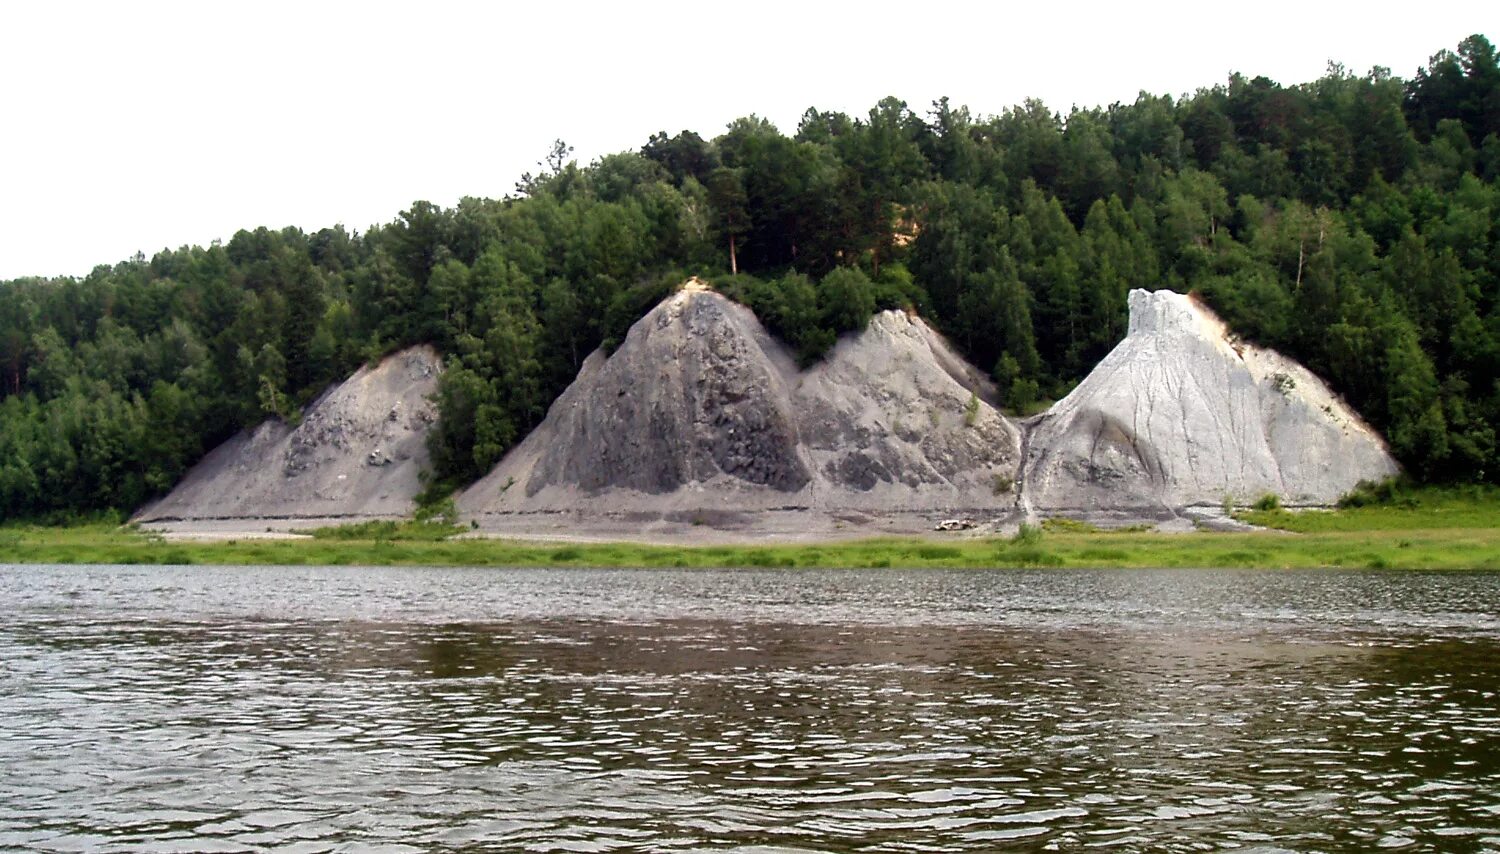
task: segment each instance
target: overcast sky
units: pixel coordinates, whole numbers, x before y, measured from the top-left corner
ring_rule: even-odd
[[[1232,70],[1294,84],[1319,77],[1331,59],[1361,74],[1380,64],[1407,78],[1434,53],[1477,31],[1500,36],[1500,12],[1487,2],[1330,3],[1259,0],[1255,3],[1035,3],[861,2],[470,4],[434,2],[87,3],[21,0],[0,3],[0,277],[76,274],[144,252],[229,238],[240,227],[296,225],[310,230],[337,223],[362,231],[423,198],[448,207],[465,195],[499,197],[561,137],[581,161],[642,145],[653,131],[690,129],[712,139],[735,117],[756,112],[790,133],[807,106],[862,115],[882,96],[896,95],[921,114],[942,94],[985,115],[1038,96],[1056,110],[1134,100],[1139,90],[1177,95],[1224,81]]]

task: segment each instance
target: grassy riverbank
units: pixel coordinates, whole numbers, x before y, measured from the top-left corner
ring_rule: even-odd
[[[1426,490],[1380,504],[1328,512],[1254,511],[1242,518],[1277,530],[1240,533],[1157,534],[1144,531],[1105,532],[1074,524],[1052,524],[1011,539],[941,538],[874,539],[817,544],[683,547],[630,544],[544,544],[497,540],[447,538],[460,529],[429,523],[381,523],[323,531],[314,539],[170,542],[151,534],[106,524],[0,527],[0,562],[37,563],[397,565],[709,567],[1274,567],[1500,568],[1500,493],[1489,491],[1446,492]]]

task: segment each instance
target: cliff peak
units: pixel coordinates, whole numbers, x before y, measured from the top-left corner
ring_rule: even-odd
[[[190,470],[172,492],[137,513],[136,521],[158,523],[191,520],[263,519],[295,520],[403,517],[413,513],[415,496],[422,490],[421,473],[430,463],[425,439],[438,414],[429,397],[436,391],[441,365],[436,349],[422,344],[387,356],[378,365],[362,367],[348,379],[331,387],[306,407],[298,425],[271,419],[224,442]]]
[[[1276,352],[1234,340],[1222,320],[1192,297],[1167,291],[1134,290],[1129,294],[1129,333],[1073,391],[1037,420],[1030,438],[1031,451],[1023,471],[1027,499],[1036,510],[1107,510],[1168,512],[1187,507],[1250,502],[1269,492],[1294,505],[1329,505],[1362,480],[1379,480],[1398,471],[1379,436],[1307,369]]]
[[[578,378],[553,405],[543,423],[489,474],[459,497],[459,508],[491,530],[546,514],[581,513],[596,521],[625,520],[664,528],[698,519],[731,528],[740,514],[798,513],[804,529],[831,531],[839,515],[914,513],[922,529],[931,513],[981,509],[996,515],[1010,511],[1015,497],[994,485],[1013,483],[1019,456],[1019,432],[983,399],[991,397],[982,375],[965,365],[927,324],[900,312],[882,312],[861,332],[844,336],[821,363],[799,372],[792,352],[768,333],[751,311],[692,279],[639,320],[612,355],[593,354]]]

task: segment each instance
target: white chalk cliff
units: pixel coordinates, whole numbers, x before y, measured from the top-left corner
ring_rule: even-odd
[[[272,520],[394,518],[409,516],[422,486],[421,475],[431,462],[425,440],[437,414],[430,397],[436,390],[441,365],[433,347],[419,346],[388,356],[378,366],[362,368],[343,383],[331,387],[306,408],[297,427],[272,419],[223,443],[195,466],[170,494],[141,510],[134,520],[145,523],[203,520],[258,519]]]
[[[1237,340],[1217,317],[1190,297],[1166,291],[1130,293],[1130,333],[1073,391],[1044,414],[1017,425],[995,409],[993,385],[920,319],[904,312],[882,311],[862,331],[844,336],[822,362],[804,371],[748,310],[694,280],[638,321],[614,354],[594,353],[538,426],[487,475],[457,497],[458,510],[485,530],[524,536],[582,532],[617,538],[680,534],[691,526],[758,536],[799,537],[930,530],[934,519],[960,515],[980,521],[1059,515],[1159,519],[1225,503],[1247,504],[1270,492],[1289,505],[1330,505],[1361,481],[1382,479],[1398,471],[1381,438],[1309,371],[1276,353]],[[193,524],[232,520],[329,520],[408,517],[422,485],[440,364],[433,348],[418,346],[363,369],[310,404],[297,427],[273,420],[231,439],[204,458],[168,496],[141,510],[137,522]]]
[[[1040,513],[1107,511],[1148,514],[1231,502],[1243,505],[1269,493],[1292,505],[1330,505],[1362,480],[1380,480],[1398,471],[1381,438],[1306,368],[1274,352],[1237,340],[1213,313],[1191,297],[1167,291],[1133,290],[1129,296],[1130,319],[1127,337],[1070,393],[1031,425],[1022,475],[1024,508]]]

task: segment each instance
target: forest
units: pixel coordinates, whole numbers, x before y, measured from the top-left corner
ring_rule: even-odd
[[[206,452],[239,430],[270,417],[296,421],[301,408],[364,361],[424,341],[445,354],[429,496],[439,497],[482,474],[534,427],[592,350],[617,344],[632,323],[690,274],[748,305],[809,364],[882,307],[917,311],[996,378],[1008,409],[1028,413],[1067,393],[1125,333],[1127,290],[1164,287],[1200,295],[1243,337],[1286,352],[1323,377],[1385,435],[1411,478],[1424,483],[1500,482],[1500,65],[1494,45],[1474,34],[1403,80],[1382,67],[1360,76],[1332,63],[1321,79],[1292,86],[1242,74],[1182,97],[1141,93],[1134,102],[1060,113],[1035,100],[986,116],[939,99],[924,110],[887,97],[862,116],[808,109],[791,135],[751,114],[710,140],[686,130],[580,166],[561,140],[505,199],[462,198],[452,209],[421,201],[369,230],[243,229],[226,242],[141,255],[78,277],[0,282],[0,519],[52,519],[130,511],[167,490]]]

